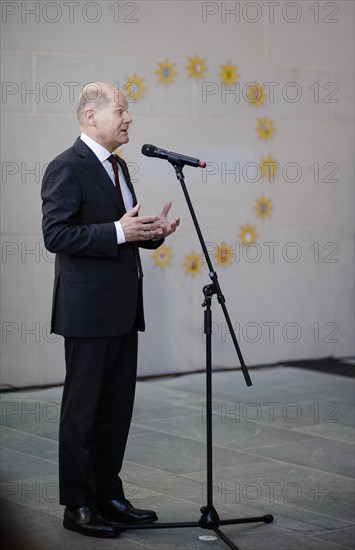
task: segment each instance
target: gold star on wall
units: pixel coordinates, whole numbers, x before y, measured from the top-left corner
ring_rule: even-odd
[[[270,119],[266,117],[259,119],[258,120],[258,125],[257,130],[259,135],[259,139],[263,139],[265,142],[272,138],[274,134],[275,130],[272,119]]]
[[[256,83],[247,87],[247,99],[249,103],[255,105],[257,108],[264,104],[266,96],[265,92],[263,88],[260,84]]]
[[[217,265],[218,265],[225,267],[231,264],[235,253],[230,246],[226,245],[226,243],[222,242],[217,251],[214,255]]]
[[[253,243],[255,243],[257,236],[256,230],[255,226],[251,226],[248,222],[245,226],[241,226],[239,236],[240,240],[242,244],[247,246]]]
[[[161,245],[152,255],[152,259],[153,258],[155,263],[155,267],[158,267],[163,270],[166,269],[164,268],[171,265],[171,260],[173,257],[173,255],[171,251],[171,247],[165,245]]]
[[[221,77],[221,82],[227,85],[231,85],[235,84],[238,79],[240,75],[237,71],[237,67],[236,66],[229,63],[225,64],[227,65],[221,65],[221,72],[219,73],[220,79]]]
[[[257,215],[258,218],[262,218],[262,220],[265,220],[266,218],[271,216],[271,211],[273,207],[272,208],[271,200],[267,198],[263,195],[261,199],[257,199],[256,202],[255,208]]]
[[[131,100],[136,101],[139,99],[144,97],[144,93],[147,87],[143,83],[144,79],[139,77],[135,72],[132,77],[128,77],[127,81],[123,87],[127,94],[127,100],[129,101]]]
[[[202,264],[203,264],[201,256],[193,252],[191,254],[187,254],[185,257],[185,263],[184,261],[183,265],[185,268],[185,274],[189,274],[190,275],[195,276],[196,274],[201,272]]]
[[[155,71],[159,78],[159,80],[158,78],[159,83],[164,83],[166,87],[171,83],[175,83],[175,77],[177,73],[174,68],[175,68],[175,63],[170,63],[166,57],[164,62],[159,62],[158,64],[159,68]]]
[[[196,53],[195,57],[189,57],[189,62],[187,66],[186,67],[189,72],[189,76],[190,78],[194,78],[197,80],[203,77],[205,72],[207,68],[205,64],[205,59],[199,57]]]

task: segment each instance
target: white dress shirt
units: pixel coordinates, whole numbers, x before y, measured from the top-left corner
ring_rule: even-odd
[[[100,161],[110,177],[114,186],[115,186],[115,177],[112,165],[107,159],[112,153],[84,133],[82,133],[80,137],[85,144],[90,148]],[[118,163],[120,185],[123,199],[127,212],[133,208],[133,198],[128,186],[120,165]],[[116,230],[117,240],[117,244],[122,244],[126,242],[124,233],[120,221],[115,221],[114,223]]]

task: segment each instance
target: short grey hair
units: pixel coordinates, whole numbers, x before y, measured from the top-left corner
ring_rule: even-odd
[[[85,85],[78,99],[77,104],[76,112],[79,123],[83,123],[83,118],[84,112],[86,108],[91,107],[98,109],[107,106],[111,99],[108,94],[109,87],[99,82],[92,82]]]

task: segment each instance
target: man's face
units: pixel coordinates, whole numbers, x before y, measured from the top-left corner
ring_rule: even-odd
[[[132,119],[128,113],[128,104],[123,94],[112,88],[109,88],[107,94],[110,99],[109,103],[95,111],[96,140],[107,149],[110,151],[114,151],[119,146],[129,141],[128,132],[129,125],[132,121]]]

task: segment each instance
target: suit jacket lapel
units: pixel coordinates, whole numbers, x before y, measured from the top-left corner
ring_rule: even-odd
[[[74,147],[84,166],[96,180],[105,193],[106,193],[115,204],[121,215],[125,214],[121,206],[117,191],[112,183],[112,181],[102,164],[96,156],[86,144],[78,137],[74,145]],[[135,200],[134,190],[133,192],[133,196]],[[131,181],[129,186],[132,186]],[[126,179],[128,184],[127,177]]]

